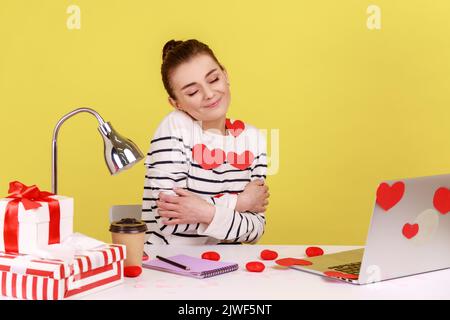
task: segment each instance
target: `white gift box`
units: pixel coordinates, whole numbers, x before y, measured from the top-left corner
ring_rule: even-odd
[[[18,253],[29,254],[40,248],[45,247],[49,245],[49,231],[50,219],[49,206],[48,202],[38,201],[42,206],[35,209],[26,210],[21,202],[18,206]],[[63,196],[55,195],[49,197],[59,201],[60,211],[60,220],[59,224],[60,238],[60,243],[73,233],[73,198]],[[7,198],[0,198],[0,252],[5,252],[5,241],[4,236],[5,228],[4,223],[6,210],[8,203],[15,199]]]

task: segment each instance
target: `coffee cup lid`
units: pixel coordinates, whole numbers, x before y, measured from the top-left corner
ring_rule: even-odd
[[[109,230],[110,231],[116,233],[141,233],[147,231],[147,227],[146,225],[143,221],[132,218],[124,218],[119,221],[115,221],[111,223]]]

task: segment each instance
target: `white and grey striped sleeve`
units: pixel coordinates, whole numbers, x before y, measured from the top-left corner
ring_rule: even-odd
[[[224,194],[220,197],[207,197],[205,200],[209,203],[214,205],[215,206],[220,206],[229,208],[234,210],[236,207],[238,196],[237,194],[232,194],[226,193],[228,194]]]
[[[183,140],[182,135],[170,119],[165,119],[157,130],[151,143],[149,152],[147,155],[145,163],[146,169],[144,185],[142,212],[142,219],[147,223],[156,224],[159,231],[152,231],[162,238],[166,235],[189,230],[194,230],[199,226],[186,224],[168,225],[164,225],[161,220],[156,203],[159,198],[159,193],[164,192],[169,194],[176,195],[173,191],[174,188],[186,188],[188,172],[188,155],[190,148]],[[149,226],[149,229],[156,229]]]

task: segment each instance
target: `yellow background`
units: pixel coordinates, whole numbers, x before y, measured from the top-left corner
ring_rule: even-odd
[[[228,70],[231,82],[232,100],[228,116],[264,129],[278,129],[280,137],[279,172],[268,177],[271,195],[266,233],[260,242],[264,244],[364,244],[377,186],[382,179],[450,173],[450,1],[334,1],[236,1],[115,1],[107,0],[48,1],[0,0],[0,130],[2,141],[0,164],[0,195],[7,195],[8,181],[17,180],[50,190],[51,154],[51,139],[53,128],[60,117],[77,107],[93,107],[121,133],[134,140],[146,154],[151,137],[162,118],[171,110],[160,76],[161,51],[167,40],[195,38],[208,44]],[[67,121],[61,129],[59,137],[59,193],[75,197],[75,230],[108,242],[108,208],[114,204],[141,203],[144,171],[143,162],[119,175],[110,177],[103,159],[103,143],[97,131],[97,122],[91,115],[81,114]],[[381,30],[368,30],[366,9],[371,3],[381,7]],[[66,9],[73,3],[81,8],[81,30],[68,30]]]

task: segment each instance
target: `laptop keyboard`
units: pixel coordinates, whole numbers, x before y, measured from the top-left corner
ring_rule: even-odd
[[[328,269],[330,269],[345,273],[349,274],[358,275],[359,275],[360,268],[361,266],[361,262],[354,262],[356,263],[351,263],[340,265],[328,267]]]

